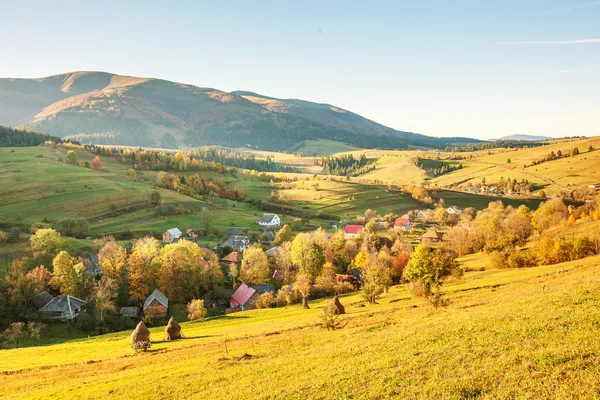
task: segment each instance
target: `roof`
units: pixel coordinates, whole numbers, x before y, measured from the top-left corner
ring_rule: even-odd
[[[221,259],[221,261],[232,262],[237,263],[241,262],[243,257],[242,256],[239,252],[235,251],[233,251],[226,256]]]
[[[358,233],[364,229],[364,226],[360,225],[349,224],[345,226],[344,231],[345,233],[354,234]]]
[[[260,294],[266,293],[267,292],[275,292],[275,288],[273,284],[271,283],[267,283],[265,284],[257,284],[252,286],[253,289]]]
[[[249,242],[249,240],[247,236],[239,236],[233,235],[228,238],[221,246],[223,247],[227,246],[232,248],[244,246]]]
[[[242,233],[246,231],[246,228],[236,227],[229,227],[226,235],[229,236],[236,235],[240,233]]]
[[[274,214],[266,213],[264,214],[263,214],[259,222],[262,223],[270,223],[278,215]]]
[[[172,236],[179,236],[183,233],[177,228],[174,228],[167,230]]]
[[[31,303],[37,308],[41,308],[50,302],[53,298],[48,292],[44,291],[35,296],[30,299]]]
[[[168,308],[168,298],[161,292],[157,289],[155,289],[145,301],[143,307],[145,311],[151,303],[155,299],[166,308]]]
[[[272,248],[265,251],[265,254],[270,257],[275,257],[279,255],[282,251],[286,251],[280,246],[276,246]]]
[[[121,307],[120,310],[120,314],[127,317],[137,317],[138,315],[138,308],[136,307]]]
[[[55,297],[40,309],[41,312],[65,312],[70,311],[76,308],[80,308],[87,303],[86,301],[67,295],[60,295]]]
[[[441,234],[436,231],[433,229],[429,229],[428,231],[424,233],[421,237],[423,239],[441,239]]]
[[[237,307],[237,306],[241,306],[247,303],[250,298],[256,293],[256,290],[250,287],[243,283],[234,293],[230,298],[230,302]]]
[[[394,222],[394,226],[396,227],[401,226],[403,227],[408,225],[410,222],[411,221],[407,218],[397,218]]]

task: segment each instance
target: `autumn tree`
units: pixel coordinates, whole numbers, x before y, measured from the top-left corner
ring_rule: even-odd
[[[122,282],[124,280],[127,270],[126,271],[127,252],[125,248],[117,242],[113,241],[109,241],[102,247],[98,253],[98,261],[100,269],[102,273],[118,282]]]
[[[202,266],[200,265],[202,257],[201,249],[194,243],[184,240],[182,240],[177,243],[167,245],[161,249],[159,257],[157,257],[156,262],[159,267],[158,272],[158,281],[160,290],[172,301],[176,303],[182,303],[191,298],[197,293],[198,286],[195,284],[200,281],[202,273]]]
[[[23,339],[27,337],[27,332],[26,328],[25,323],[21,322],[15,322],[10,324],[8,328],[4,331],[4,335],[7,341],[15,343],[15,347],[19,349],[19,344]]]
[[[46,325],[40,322],[31,321],[29,322],[28,322],[26,327],[27,331],[27,334],[31,339],[35,347],[38,343],[40,338],[41,338],[41,334],[42,330],[46,327]]]
[[[83,263],[77,263],[77,260],[65,251],[61,251],[53,260],[54,270],[50,285],[58,289],[63,294],[74,296],[80,296],[80,293],[84,286],[85,274],[86,269]]]
[[[541,232],[551,227],[559,224],[565,222],[568,216],[568,211],[562,199],[558,198],[554,198],[543,203],[540,206],[533,214],[532,219],[532,223],[534,228]]]
[[[78,158],[76,153],[74,150],[70,150],[67,152],[66,159],[67,163],[75,165],[76,163],[77,165]]]
[[[250,247],[244,251],[240,273],[240,277],[242,281],[248,284],[260,284],[268,282],[270,276],[270,272],[268,258],[264,252],[263,249],[256,245]]]
[[[103,170],[102,169],[102,164],[100,159],[99,156],[95,156],[95,157],[92,162],[92,166],[94,170],[99,171]]]
[[[304,309],[309,309],[308,301],[308,297],[310,296],[311,283],[311,279],[306,273],[301,273],[296,276],[296,280],[293,286],[295,292],[302,297],[302,305]]]
[[[160,247],[159,241],[150,236],[132,241],[132,251],[127,260],[128,274],[128,280],[129,294],[133,297],[142,299],[148,296],[155,280],[154,272],[152,264],[154,259],[159,255]]]
[[[288,224],[285,224],[282,228],[278,230],[275,236],[273,243],[275,245],[279,245],[284,242],[289,241],[291,241],[293,237],[293,232],[291,228]]]
[[[384,257],[380,257],[376,254],[370,253],[367,257],[364,265],[361,270],[361,286],[364,298],[372,304],[376,302],[377,297],[387,289],[391,284],[387,262]]]
[[[100,324],[104,323],[106,313],[109,311],[116,311],[116,303],[115,303],[118,293],[118,285],[116,281],[108,276],[104,275],[101,279],[94,282],[92,288],[90,299],[94,309],[97,314],[98,320]]]

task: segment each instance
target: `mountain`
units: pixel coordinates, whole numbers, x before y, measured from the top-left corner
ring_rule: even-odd
[[[511,135],[502,137],[497,140],[508,140],[529,141],[537,141],[550,140],[554,139],[553,137],[543,136],[532,135],[522,134],[515,134]]]
[[[124,76],[102,72],[81,71],[36,79],[0,79],[0,125],[21,127],[87,143],[130,145],[175,148],[182,146],[219,145],[234,147],[247,146],[268,150],[287,150],[304,140],[325,139],[341,141],[358,147],[391,149],[412,146],[439,148],[458,144],[479,142],[469,138],[436,138],[408,132],[397,131],[335,106],[294,99],[278,99],[244,91],[227,92],[157,79]]]

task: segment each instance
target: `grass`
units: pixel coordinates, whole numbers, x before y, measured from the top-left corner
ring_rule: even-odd
[[[338,141],[334,141],[323,139],[319,139],[317,140],[312,140],[304,141],[302,146],[296,150],[308,156],[328,156],[337,153],[352,151],[358,150],[358,148]]]
[[[154,343],[151,352],[134,355],[128,345],[126,332],[92,338],[71,339],[63,343],[1,351],[0,364],[0,398],[216,398],[247,398],[249,392],[258,399],[335,398],[376,399],[391,398],[597,398],[600,394],[600,343],[597,339],[600,299],[599,256],[575,262],[520,270],[502,270],[467,273],[463,280],[448,283],[444,288],[452,304],[437,311],[419,299],[415,299],[402,287],[395,287],[375,305],[360,307],[360,294],[342,296],[348,314],[341,317],[343,328],[329,332],[316,325],[323,301],[311,301],[311,310],[303,310],[298,306],[245,312],[207,321],[182,323],[185,341],[162,342],[162,328],[152,328]],[[236,361],[233,357],[252,354],[253,359]]]

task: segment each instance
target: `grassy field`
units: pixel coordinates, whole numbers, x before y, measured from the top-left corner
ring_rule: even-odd
[[[600,341],[596,338],[600,317],[597,310],[600,305],[600,256],[568,263],[518,270],[497,270],[467,273],[462,280],[448,283],[444,288],[451,305],[437,311],[421,300],[413,298],[404,287],[394,287],[375,304],[363,307],[359,293],[340,297],[348,312],[340,318],[342,329],[327,331],[318,326],[318,316],[324,301],[312,301],[310,311],[293,306],[277,309],[255,310],[201,322],[182,323],[185,341],[163,342],[161,328],[152,328],[153,348],[148,353],[134,355],[128,345],[127,332],[18,349],[0,351],[0,397],[5,398],[207,398],[224,399],[252,397],[262,399],[348,398],[361,399],[406,398],[598,398],[600,394]],[[244,353],[252,356],[238,360]]]
[[[299,147],[297,151],[302,153],[308,156],[328,156],[332,154],[358,150],[358,148],[344,143],[343,142],[327,140],[323,139],[317,140],[311,140],[305,141],[301,147]]]

